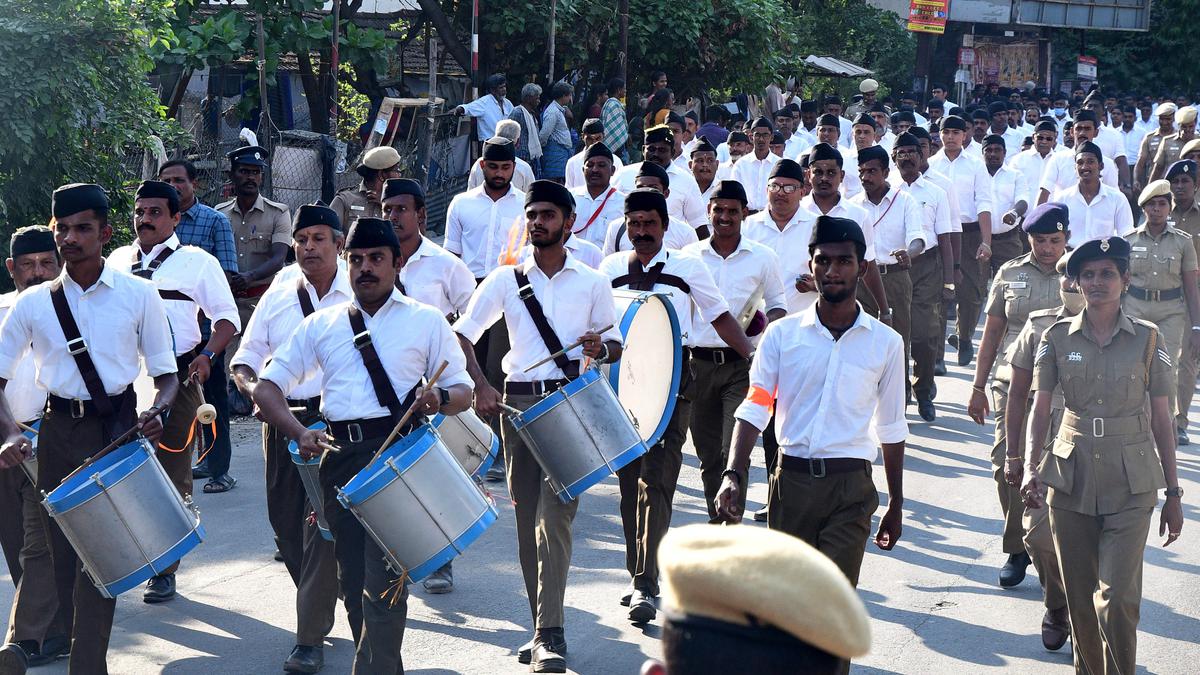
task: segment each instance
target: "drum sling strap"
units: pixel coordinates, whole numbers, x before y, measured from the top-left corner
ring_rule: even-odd
[[[136,257],[130,272],[135,276],[148,280],[152,280],[153,274],[176,250],[166,247],[143,269],[140,265],[144,256],[139,249],[136,253]],[[161,290],[157,291],[163,300],[176,300],[194,302],[193,298],[178,290]]]
[[[613,288],[619,288],[627,285],[630,290],[645,291],[652,291],[656,284],[668,285],[682,290],[685,294],[690,294],[690,285],[679,276],[663,273],[665,262],[657,263],[644,272],[635,254],[630,252],[627,274],[612,280],[611,284]]]
[[[553,359],[556,366],[560,368],[568,379],[573,379],[579,376],[579,363],[568,358],[559,339],[548,322],[541,305],[534,294],[533,288],[527,276],[519,268],[513,268],[517,284],[519,297],[526,307],[544,343],[550,354],[559,354]]]
[[[61,278],[51,283],[50,294],[55,314],[66,339],[68,351],[74,359],[95,408],[103,418],[111,418],[114,413],[112,402],[90,356],[88,347],[70,310]]]
[[[392,419],[399,419],[415,400],[415,389],[409,392],[404,401],[400,400],[391,383],[375,348],[361,311],[352,304],[348,310],[349,320],[354,333],[353,344],[360,354],[379,403],[389,409]]]
[[[314,312],[315,308],[305,286],[305,280],[302,275],[297,282],[297,295],[302,314],[306,318]],[[356,332],[359,329],[355,328]]]

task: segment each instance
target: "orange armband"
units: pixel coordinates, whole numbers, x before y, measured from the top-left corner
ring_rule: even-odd
[[[774,395],[763,388],[756,386],[751,386],[747,393],[746,400],[754,404],[770,408],[774,402]]]

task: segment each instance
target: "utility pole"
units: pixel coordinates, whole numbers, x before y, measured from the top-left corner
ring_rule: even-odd
[[[262,14],[257,12],[256,17],[257,43],[257,71],[260,113],[257,131],[260,143],[269,150],[273,150],[270,140],[271,134],[271,123],[267,93],[266,72],[265,34]],[[267,194],[271,194],[271,170],[263,171],[263,186]]]
[[[330,119],[330,134],[333,138],[337,139],[339,110],[338,100],[339,54],[340,26],[340,16],[341,0],[334,0],[332,11],[332,35],[330,65],[331,71],[331,90],[329,98],[330,107],[329,111]]]
[[[421,180],[423,188],[428,192],[430,188],[430,177],[432,161],[432,155],[435,139],[437,124],[437,52],[438,42],[433,30],[426,26],[426,42],[428,50],[429,85],[427,112],[427,132],[422,140],[418,153],[418,160],[421,164],[422,172]]]
[[[629,82],[627,74],[629,6],[628,0],[620,0],[619,7],[620,20],[619,29],[618,76],[625,81],[627,87],[629,86]]]
[[[548,86],[553,85],[555,80],[554,76],[555,66],[555,44],[556,22],[556,10],[557,0],[551,0],[550,5],[549,52],[549,61],[547,82]]]

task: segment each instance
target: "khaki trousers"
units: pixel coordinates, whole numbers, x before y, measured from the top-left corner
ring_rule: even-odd
[[[1198,375],[1200,371],[1200,365],[1189,355],[1185,356],[1181,355],[1178,365],[1177,373],[1178,381],[1177,386],[1175,423],[1177,427],[1186,429],[1189,423],[1188,412],[1193,399]]]
[[[532,617],[537,630],[564,627],[564,608],[566,585],[573,548],[572,524],[579,505],[579,499],[564,504],[557,496],[547,480],[543,470],[524,440],[505,416],[502,427],[502,437],[505,448],[506,476],[510,496],[514,503],[517,534],[518,554]],[[542,399],[538,396],[505,394],[505,404],[523,411]]]
[[[20,467],[0,470],[0,525],[0,541],[15,587],[6,642],[33,640],[39,643],[47,637],[68,635],[69,618],[60,613],[47,534],[49,516],[40,504],[41,498],[32,482]]]
[[[1023,542],[1036,570],[1043,590],[1045,608],[1055,611],[1066,606],[1067,602],[1063,582],[1049,521],[1049,508],[1044,504],[1041,508],[1033,509],[1025,506],[1021,523],[1024,534]],[[1063,410],[1059,408],[1053,408],[1051,422],[1043,452],[1049,452],[1062,420]],[[1019,489],[1014,489],[1019,495]]]
[[[306,646],[321,646],[334,624],[338,592],[337,563],[334,544],[322,537],[315,522],[308,522],[313,511],[299,474],[288,451],[288,439],[273,426],[264,424],[262,428],[265,459],[265,480],[268,518],[275,534],[275,542],[290,576],[297,587],[296,600],[297,627],[296,644]],[[316,421],[319,416],[314,413],[301,413],[297,417],[306,427]]]
[[[710,520],[716,518],[715,500],[727,462],[735,419],[733,414],[744,399],[749,388],[749,360],[740,359],[719,365],[711,361],[693,358],[692,412],[689,426],[697,457],[700,463],[703,488]],[[745,489],[739,492],[741,507],[745,506]],[[746,486],[746,474],[741,474],[741,484]]]
[[[994,423],[994,440],[991,456],[995,483],[1004,521],[1002,550],[1006,554],[1011,555],[1025,552],[1023,517],[1025,509],[1019,486],[1011,486],[1005,481],[1004,467],[1007,450],[1007,442],[1005,425],[1009,383],[1005,381],[993,378],[991,385]]]
[[[912,387],[916,398],[924,400],[931,397],[934,384],[934,368],[938,358],[943,351],[945,331],[942,304],[943,274],[940,250],[936,247],[915,258],[909,271],[911,286],[910,323],[910,340],[914,382]]]
[[[1050,506],[1049,519],[1063,578],[1070,618],[1075,669],[1077,673],[1116,675],[1132,675],[1136,669],[1136,630],[1139,619],[1142,590],[1143,555],[1153,507],[1134,508],[1103,516],[1092,516]]]
[[[820,551],[834,562],[855,587],[858,582],[866,543],[870,535],[871,518],[879,505],[878,493],[873,482],[871,466],[865,463],[862,471],[830,474],[819,478],[802,471],[784,468],[781,460],[773,471],[769,483],[768,510],[768,526],[799,538]]]
[[[189,443],[189,429],[194,422],[196,410],[202,399],[202,386],[186,383],[186,371],[181,371],[180,375],[182,379],[172,408],[163,425],[163,435],[155,454],[174,486],[185,500],[191,497],[193,492],[192,463],[194,436]],[[162,572],[160,576],[165,576],[177,572],[181,561],[177,561]],[[201,436],[197,428],[196,437]]]
[[[897,269],[884,273],[883,265],[879,267],[887,301],[893,312],[891,327],[900,334],[903,340],[905,356],[905,371],[906,393],[911,387],[909,376],[910,370],[911,342],[911,315],[913,296],[913,284],[909,271]],[[877,318],[879,314],[879,307],[864,285],[860,284],[858,288],[858,298],[868,313]]]

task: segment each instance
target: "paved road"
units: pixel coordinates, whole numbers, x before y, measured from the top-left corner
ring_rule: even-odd
[[[969,384],[967,371],[955,367],[940,382],[939,420],[929,426],[910,413],[911,436],[906,463],[905,537],[892,553],[868,549],[860,590],[872,618],[873,652],[853,669],[865,673],[1070,673],[1070,652],[1046,653],[1039,642],[1040,592],[1033,574],[1018,588],[1007,592],[996,587],[996,570],[1003,561],[998,534],[1001,528],[988,456],[987,430],[976,426],[964,416]],[[272,560],[273,543],[266,517],[258,427],[247,421],[234,425],[236,490],[223,495],[196,495],[210,538],[186,559],[179,580],[181,597],[166,605],[143,605],[139,592],[126,593],[119,601],[110,655],[112,673],[276,673],[293,644],[294,588],[282,565]],[[427,596],[418,588],[411,596],[404,654],[409,673],[527,673],[515,660],[515,650],[529,635],[528,609],[516,560],[512,508],[498,488],[500,519],[455,565],[457,587],[453,595]],[[644,659],[658,654],[659,622],[640,628],[630,625],[616,599],[626,584],[616,482],[610,479],[585,495],[575,525],[575,553],[567,598],[568,663],[575,673],[635,674]],[[1183,540],[1163,550],[1155,533],[1147,550],[1139,650],[1140,673],[1193,673],[1200,658],[1200,526],[1196,506],[1184,505],[1188,521]],[[688,454],[676,500],[675,523],[701,522],[706,519],[696,459]],[[348,673],[353,651],[349,631],[341,612],[326,652],[328,673]],[[1200,500],[1200,453],[1195,445],[1180,449],[1180,476],[1190,505]],[[754,471],[751,503],[765,499],[764,471]],[[0,611],[7,612],[11,601],[11,584],[0,583]],[[62,663],[37,672],[67,672]],[[882,493],[885,487],[881,469],[875,475]]]

